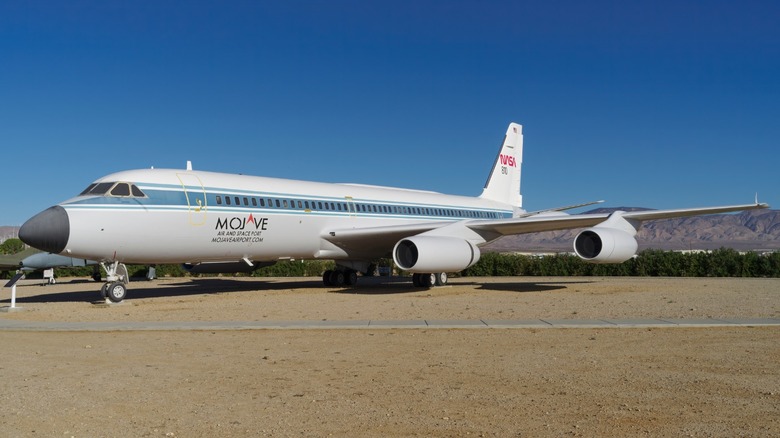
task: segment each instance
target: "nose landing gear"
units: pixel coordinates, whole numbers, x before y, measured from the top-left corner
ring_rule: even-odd
[[[103,262],[99,263],[106,272],[106,282],[101,288],[100,292],[102,298],[106,299],[106,303],[119,303],[125,299],[127,292],[127,285],[129,281],[129,278],[126,266],[123,264],[115,261],[109,265]]]

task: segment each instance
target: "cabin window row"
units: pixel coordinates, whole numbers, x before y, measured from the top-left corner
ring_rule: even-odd
[[[425,207],[414,207],[376,204],[354,203],[289,199],[279,198],[263,198],[223,195],[215,195],[216,205],[229,205],[265,208],[274,208],[331,211],[339,211],[353,213],[368,213],[437,216],[474,218],[500,218],[500,213],[470,210],[448,209]]]

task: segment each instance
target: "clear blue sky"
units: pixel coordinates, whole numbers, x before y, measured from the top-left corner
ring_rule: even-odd
[[[415,1],[138,1],[83,1],[7,1],[0,4],[0,146],[2,154],[0,225],[18,225],[37,212],[77,194],[93,180],[115,171],[152,166],[182,168],[189,159],[197,169],[333,182],[352,182],[424,189],[464,195],[479,194],[509,121],[524,124],[525,148],[522,188],[526,208],[532,210],[606,198],[608,206],[688,207],[752,202],[755,191],[762,200],[780,208],[780,3],[776,1],[575,1],[513,2]]]

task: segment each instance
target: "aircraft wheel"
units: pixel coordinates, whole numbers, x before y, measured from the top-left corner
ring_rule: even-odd
[[[414,273],[412,277],[413,285],[416,287],[421,287],[420,274],[418,273]]]
[[[358,280],[357,273],[357,272],[353,270],[350,270],[345,273],[345,284],[351,286],[356,285]]]
[[[326,270],[323,274],[322,278],[324,286],[332,286],[331,280],[331,276],[333,271],[329,270]]]
[[[127,289],[124,283],[120,281],[118,281],[110,284],[107,289],[107,296],[109,300],[115,303],[119,303],[126,297]]]
[[[438,286],[443,286],[447,284],[448,278],[448,274],[446,273],[438,273],[436,274],[435,275],[435,285]]]
[[[105,299],[107,297],[108,289],[110,283],[104,283],[101,288],[100,290],[101,298]]]
[[[338,287],[342,287],[345,283],[345,279],[344,272],[339,270],[333,270],[330,277],[330,282],[332,286]]]
[[[436,275],[432,273],[426,273],[424,274],[420,274],[420,282],[422,287],[430,288],[431,287],[435,285],[436,281]]]

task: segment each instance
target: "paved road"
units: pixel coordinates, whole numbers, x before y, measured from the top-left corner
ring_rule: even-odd
[[[298,321],[204,321],[190,322],[186,321],[162,322],[56,322],[22,321],[0,318],[0,330],[7,331],[163,331],[186,330],[273,330],[283,329],[306,330],[341,329],[510,329],[609,328],[647,328],[724,327],[769,326],[780,325],[780,318],[697,319],[598,319],[584,320],[562,319],[506,320],[386,320]]]

